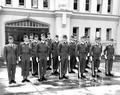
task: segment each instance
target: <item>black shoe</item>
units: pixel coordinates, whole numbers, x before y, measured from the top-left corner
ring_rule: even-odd
[[[23,79],[22,82],[23,83],[27,80]]]
[[[16,83],[16,81],[14,80],[12,80],[12,83]]]
[[[68,79],[68,77],[64,75],[63,78]]]
[[[109,76],[109,74],[105,73],[106,76]]]
[[[47,81],[47,80],[43,75],[42,80]]]
[[[87,69],[92,69],[88,66],[86,66]]]
[[[81,75],[81,79],[83,78],[87,78],[83,75]]]
[[[95,76],[98,78],[100,78],[100,76],[98,75]]]
[[[86,70],[83,72],[88,73],[88,71]]]
[[[60,80],[64,78],[63,77],[59,77]]]
[[[55,75],[55,72],[54,72],[52,73],[51,74],[51,75]]]
[[[44,80],[41,78],[37,80],[40,82],[42,82]]]
[[[59,72],[55,71],[55,73],[54,71],[55,75],[59,75]]]
[[[49,66],[47,69],[48,70],[52,70]]]
[[[78,67],[74,67],[74,69],[78,70]]]
[[[93,78],[95,78],[95,75],[92,75]]]
[[[113,77],[114,75],[110,73],[109,72],[109,76]]]
[[[9,81],[9,84],[12,84],[12,81]]]
[[[72,69],[69,73],[75,73]]]
[[[99,73],[103,72],[102,71],[98,69],[97,72]]]
[[[26,82],[30,82],[30,80],[26,79],[25,80]]]

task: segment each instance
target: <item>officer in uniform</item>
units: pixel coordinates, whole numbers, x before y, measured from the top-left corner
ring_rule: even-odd
[[[96,70],[98,73],[98,69],[100,65],[101,56],[102,52],[102,47],[100,43],[100,38],[96,38],[96,44],[91,47],[91,51],[90,52],[91,58],[89,58],[93,61],[91,65],[92,65],[92,77],[96,77],[95,76],[99,77],[100,76],[96,74]]]
[[[78,70],[79,68],[78,72],[79,74],[79,71],[80,69],[81,79],[83,78],[87,78],[82,74],[84,74],[86,63],[85,63],[87,56],[87,47],[85,43],[85,37],[83,37],[85,36],[81,37],[81,41],[78,45],[77,43],[77,49],[76,50],[77,54],[77,58],[76,58],[78,62],[79,59],[79,63],[78,66],[79,64],[78,68],[79,66]],[[78,78],[80,77],[78,74]]]
[[[68,73],[75,73],[73,70],[75,66],[76,60],[76,44],[74,40],[74,36],[71,36],[70,43],[69,42],[69,47],[70,61],[70,72]]]
[[[9,44],[5,45],[4,50],[5,63],[7,64],[7,68],[8,74],[9,84],[16,83],[15,78],[16,67],[18,56],[18,48],[16,44],[14,44],[14,40],[13,36],[10,36],[8,37],[9,41],[8,39]]]
[[[59,45],[59,54],[60,68],[60,77],[58,78],[62,79],[64,78],[67,79],[69,78],[66,76],[68,65],[68,60],[70,59],[69,52],[69,45],[67,41],[67,36],[65,35],[63,35],[63,40]]]
[[[19,48],[19,57],[20,55],[19,59],[21,62],[22,67],[21,65],[22,70],[22,74],[23,78],[22,82],[29,82],[31,81],[26,78],[29,76],[30,60],[31,58],[32,60],[31,55],[31,46],[27,35],[23,35],[25,36],[23,38],[24,42],[21,42]]]
[[[41,41],[39,44],[38,42],[37,49],[38,63],[39,64],[38,67],[39,65],[38,69],[39,67],[38,72],[38,77],[39,75],[38,81],[40,82],[44,80],[48,80],[45,78],[47,63],[47,60],[49,60],[48,53],[49,55],[49,48],[45,40],[45,34],[41,34]]]
[[[89,37],[86,37],[86,41],[87,49],[87,55],[86,64],[86,68],[90,69],[89,68],[91,67],[88,66],[90,57],[90,53],[91,45],[89,39]],[[86,69],[85,72],[88,72]]]
[[[35,35],[34,38],[34,42],[33,40],[31,44],[32,50],[32,54],[33,68],[33,76],[38,75],[38,64],[36,59],[37,55],[37,46],[39,42],[39,38],[38,35]]]
[[[47,62],[47,70],[51,70],[51,66],[50,68],[51,64],[51,59],[52,55],[50,54],[52,54],[51,50],[52,40],[50,37],[50,33],[47,34],[47,39],[46,39],[49,49],[49,60]]]
[[[60,74],[57,72],[58,68],[58,62],[59,64],[58,58],[59,44],[59,39],[58,41],[59,36],[57,35],[56,34],[54,41],[53,40],[51,48],[52,52],[53,66],[53,73],[51,74],[56,75]]]
[[[113,39],[111,39],[109,45],[107,45],[104,51],[105,59],[106,60],[105,67],[105,75],[108,76],[115,76],[112,74],[111,73],[113,65],[113,60],[115,59],[114,54],[114,48],[113,43]]]

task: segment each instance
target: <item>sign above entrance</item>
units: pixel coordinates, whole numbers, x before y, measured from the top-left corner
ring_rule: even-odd
[[[21,27],[34,28],[49,28],[49,24],[48,24],[38,21],[28,18],[29,19],[23,19],[9,22],[8,22],[4,25],[7,27]]]

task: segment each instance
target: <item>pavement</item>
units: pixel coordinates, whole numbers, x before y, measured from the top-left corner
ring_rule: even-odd
[[[21,68],[19,67],[17,67],[16,72],[16,78],[17,84],[8,85],[8,79],[6,66],[2,66],[0,69],[0,95],[120,95],[120,62],[115,62],[113,66],[113,70],[112,73],[116,76],[112,77],[106,77],[104,74],[104,63],[101,63],[100,68],[100,70],[103,72],[98,74],[102,77],[98,78],[92,78],[91,75],[91,71],[89,68],[88,71],[90,72],[86,73],[87,78],[85,79],[78,79],[78,77],[77,70],[74,71],[77,73],[73,74],[68,74],[66,75],[70,78],[67,80],[59,80],[59,78],[60,77],[51,75],[51,71],[47,71],[47,72],[46,76],[48,80],[40,83],[38,82],[37,81],[37,77],[34,77],[30,74],[29,78],[31,82],[29,83],[23,83],[21,82],[22,78],[21,73]]]

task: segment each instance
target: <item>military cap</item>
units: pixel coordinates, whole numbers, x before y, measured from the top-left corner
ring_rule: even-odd
[[[67,39],[67,35],[63,35],[63,38]]]
[[[38,37],[38,35],[36,33],[34,37]]]
[[[28,35],[24,35],[23,39],[24,38],[28,38]]]
[[[42,32],[41,36],[45,36],[44,32],[43,34]]]
[[[13,37],[14,36],[10,35],[9,34],[8,39],[13,39]]]
[[[57,38],[60,36],[56,35],[54,36]]]

